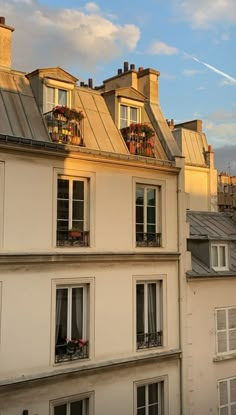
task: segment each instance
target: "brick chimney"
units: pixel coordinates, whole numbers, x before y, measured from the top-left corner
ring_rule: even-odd
[[[10,69],[11,67],[11,39],[12,33],[15,29],[5,24],[5,17],[0,17],[0,67],[3,68]]]
[[[148,69],[139,68],[138,75],[137,73],[138,79],[138,90],[146,97],[148,101],[155,103],[159,102],[158,101],[158,78],[160,74],[160,72],[156,70],[148,68]]]

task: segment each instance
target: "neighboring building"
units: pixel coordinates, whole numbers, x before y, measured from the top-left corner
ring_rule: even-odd
[[[211,212],[193,212],[189,211],[186,216],[190,226],[190,235],[188,241],[188,249],[191,253],[191,262],[187,276],[187,290],[186,294],[187,302],[186,312],[187,318],[185,322],[187,333],[183,347],[185,358],[183,375],[186,381],[185,396],[187,397],[186,414],[193,415],[209,414],[216,415],[234,415],[236,406],[236,271],[236,224],[233,220],[232,214]]]
[[[221,172],[218,176],[218,203],[219,211],[232,212],[236,209],[236,176],[231,176],[225,172]]]
[[[141,414],[176,415],[181,413],[181,364],[179,299],[184,285],[185,221],[183,159],[159,106],[158,93],[158,72],[152,69],[136,70],[127,66],[114,77],[105,81],[103,87],[96,89],[77,84],[77,79],[60,68],[39,69],[29,74],[11,70],[11,38],[12,28],[5,25],[5,20],[0,18],[0,45],[4,45],[4,53],[1,57],[0,82],[0,358],[0,415],[95,415]],[[60,105],[68,107],[63,114],[53,108]],[[128,129],[130,122],[140,126]]]
[[[168,124],[185,159],[185,190],[188,196],[187,207],[189,210],[208,211],[218,211],[217,200],[217,171],[214,165],[214,153],[210,145],[208,145],[206,136],[202,131],[202,120],[195,120],[186,122],[179,124],[174,124],[173,119]]]

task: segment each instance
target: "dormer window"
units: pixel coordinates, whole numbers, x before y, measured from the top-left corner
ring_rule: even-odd
[[[228,258],[228,245],[224,243],[216,243],[211,245],[211,265],[214,270],[218,271],[223,270],[227,270],[229,269]]]
[[[140,108],[135,107],[121,104],[120,107],[120,129],[128,126],[133,123],[138,123],[140,120]]]
[[[69,103],[69,91],[68,91],[64,89],[56,88],[47,86],[46,93],[46,110],[45,112],[51,111],[54,107],[58,105],[63,106],[67,106]]]

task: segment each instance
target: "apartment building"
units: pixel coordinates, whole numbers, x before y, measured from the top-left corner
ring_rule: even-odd
[[[223,171],[218,174],[218,205],[219,211],[224,212],[233,212],[236,208],[236,176],[233,176]]]
[[[181,413],[181,342],[179,298],[184,285],[185,224],[183,157],[160,109],[158,95],[158,70],[136,68],[125,63],[116,75],[106,80],[100,88],[93,88],[91,82],[85,85],[61,68],[40,68],[30,73],[23,73],[11,68],[11,38],[13,29],[0,18],[0,44],[5,46],[0,62],[0,308],[0,415],[66,415],[151,414],[176,415]]]

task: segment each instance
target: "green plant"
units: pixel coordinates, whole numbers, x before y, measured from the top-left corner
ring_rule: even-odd
[[[73,120],[80,121],[84,118],[84,115],[82,111],[78,111],[74,109],[72,109],[66,106],[57,106],[52,109],[52,112],[55,118],[58,118],[59,115],[63,116],[69,121]]]

